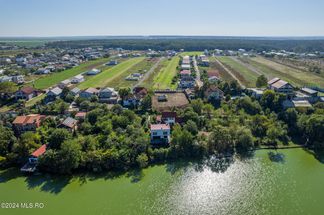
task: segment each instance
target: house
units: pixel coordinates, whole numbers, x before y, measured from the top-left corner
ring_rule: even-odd
[[[15,96],[16,100],[22,99],[25,100],[29,100],[34,97],[37,96],[38,92],[37,90],[32,87],[28,86],[24,86],[26,87],[23,87],[15,93]]]
[[[58,84],[58,88],[59,87],[62,89],[66,87],[69,87],[71,83],[71,80],[69,79],[67,79],[62,81]]]
[[[71,79],[71,83],[73,84],[77,84],[82,82],[85,81],[84,76],[80,74],[80,75],[75,76]]]
[[[55,100],[60,97],[62,93],[62,89],[58,87],[56,87],[52,89],[47,92],[45,99],[46,102],[50,102]]]
[[[32,153],[32,154],[29,158],[27,163],[20,169],[23,173],[24,172],[32,173],[36,171],[36,169],[38,162],[38,158],[41,156],[46,153],[47,145],[45,144],[43,145]]]
[[[78,121],[70,117],[67,117],[59,126],[59,128],[65,128],[72,132],[76,130],[77,130],[77,123]]]
[[[150,127],[151,144],[157,145],[155,144],[162,145],[166,145],[170,143],[170,134],[171,130],[169,125],[167,124],[152,124]]]
[[[212,85],[208,87],[204,93],[205,99],[206,97],[208,101],[215,100],[222,100],[224,96],[224,92],[217,87],[218,86]]]
[[[45,117],[44,115],[36,114],[29,114],[31,115],[23,116],[17,116],[13,122],[13,127],[16,132],[20,134],[21,133],[28,131],[35,131],[41,124]]]
[[[138,98],[142,99],[143,98],[148,94],[148,90],[144,87],[135,87],[133,90],[133,94]]]
[[[79,93],[82,91],[78,88],[77,87],[73,88],[71,91],[70,89],[70,93],[74,96],[79,95]]]
[[[262,96],[264,92],[264,89],[254,88],[249,88],[247,89],[251,94],[251,96],[258,100],[261,99]]]
[[[170,125],[174,125],[177,121],[177,113],[175,112],[162,112],[161,117],[161,121],[165,123],[166,124]]]
[[[190,64],[182,64],[181,67],[182,70],[190,70],[191,67]]]
[[[33,73],[39,75],[44,74],[49,74],[51,71],[48,69],[44,68],[40,68],[35,72]]]
[[[300,91],[297,91],[295,97],[294,96],[293,100],[300,100],[298,101],[306,100],[311,103],[315,103],[320,100],[320,97],[318,95],[318,91],[309,88],[303,87],[305,88],[301,88]]]
[[[182,78],[186,77],[190,77],[191,75],[191,71],[189,70],[183,70],[181,71],[180,72],[180,77]]]
[[[93,96],[99,95],[98,94],[99,90],[95,88],[89,88],[85,90],[80,93],[79,96],[82,98],[89,99]]]
[[[7,76],[5,75],[6,76],[1,76],[0,79],[0,83],[5,82],[11,82],[12,81],[12,77]]]
[[[78,112],[75,116],[76,119],[79,120],[84,120],[86,116],[87,113],[85,112]]]
[[[131,94],[127,96],[123,99],[122,103],[124,107],[133,107],[131,106],[135,107],[137,104],[138,106],[139,101],[134,94]]]
[[[194,88],[195,84],[196,83],[194,78],[191,76],[183,76],[185,77],[181,77],[179,85],[179,88],[185,89],[188,88]]]
[[[116,60],[112,60],[107,63],[105,64],[108,66],[117,65],[118,63],[118,61]]]
[[[93,69],[91,70],[87,72],[86,71],[86,75],[96,75],[100,73],[102,71],[98,69]]]
[[[24,77],[23,75],[15,75],[17,76],[12,76],[11,78],[12,82],[16,83],[17,84],[23,84],[25,82]]]
[[[100,90],[98,96],[99,98],[99,102],[111,104],[117,104],[118,100],[118,92],[115,91],[114,88],[110,88],[108,87]]]
[[[273,90],[278,93],[282,93],[287,95],[290,96],[294,95],[294,89],[292,85],[285,81],[280,79],[281,78],[275,78],[269,81],[268,82],[268,88],[272,90]]]

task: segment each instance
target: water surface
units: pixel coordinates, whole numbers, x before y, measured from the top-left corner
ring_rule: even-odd
[[[71,178],[65,177],[52,177],[47,175],[35,176],[27,178],[15,173],[11,170],[0,172],[0,202],[41,202],[45,204],[44,209],[0,209],[0,214],[135,214],[272,214],[296,215],[303,214],[319,215],[324,213],[324,164],[315,159],[313,155],[301,149],[278,150],[283,155],[280,161],[271,161],[267,150],[259,150],[252,158],[244,159],[211,160],[199,163],[193,162],[178,162],[165,165],[159,165],[147,168],[142,171],[133,171],[120,175],[86,176],[79,176]]]

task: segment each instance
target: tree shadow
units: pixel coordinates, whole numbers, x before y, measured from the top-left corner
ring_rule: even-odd
[[[234,157],[232,156],[220,157],[212,156],[211,158],[207,160],[207,167],[209,167],[212,172],[220,173],[224,173],[235,161]]]
[[[280,163],[285,163],[285,155],[282,153],[270,151],[269,153],[268,151],[268,155],[269,159],[273,162]]]
[[[137,183],[144,177],[144,173],[143,173],[142,169],[133,169],[131,170],[126,173],[126,177],[130,178],[131,179],[131,183]]]
[[[0,170],[0,183],[5,183],[9,181],[23,176],[20,171],[16,168],[7,168],[9,169]]]
[[[323,148],[319,149],[313,149],[313,150],[306,148],[304,148],[304,152],[305,151],[310,154],[314,156],[316,160],[317,159],[320,163],[324,164],[324,150]]]
[[[73,177],[71,176],[63,175],[65,176],[54,176],[47,174],[45,175],[34,175],[26,177],[25,182],[27,183],[28,189],[34,189],[38,187],[39,187],[41,191],[50,193],[55,194],[57,194],[61,192],[67,185],[71,183]]]

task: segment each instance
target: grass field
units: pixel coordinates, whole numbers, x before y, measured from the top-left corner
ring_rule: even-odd
[[[81,89],[84,89],[90,87],[104,87],[108,85],[110,83],[114,82],[127,71],[135,65],[145,59],[144,57],[141,57],[137,58],[133,58],[125,61],[111,68],[109,68],[94,76],[83,82],[79,85],[77,86]]]
[[[26,102],[25,106],[28,107],[35,105],[38,101],[40,101],[46,97],[46,94],[42,94],[38,96],[33,98]]]
[[[262,57],[255,57],[257,58],[253,58],[249,59],[249,63],[253,66],[255,67],[263,73],[265,73],[273,77],[278,77],[283,79],[291,83],[296,86],[312,85],[322,87],[324,87],[324,78],[320,76],[310,72],[302,70],[300,70],[281,64],[275,62],[264,58]]]
[[[168,63],[168,59],[166,58],[165,58],[161,60],[158,65],[150,75],[142,82],[140,86],[144,87],[148,89],[152,89],[152,88],[154,84],[154,80],[158,75],[159,71],[160,73]]]
[[[229,57],[225,56],[224,56],[217,57],[218,60],[230,69],[233,74],[241,81],[241,83],[247,87],[255,87],[255,85],[257,78],[259,75],[252,71],[247,68],[239,63],[235,61]]]
[[[211,71],[214,70],[218,72],[220,76],[221,79],[228,82],[235,80],[221,65],[219,65],[215,58],[216,57],[209,57],[210,63],[210,65],[208,69],[207,70],[207,71]]]
[[[179,56],[175,56],[170,60],[163,61],[161,64],[162,66],[160,70],[154,78],[152,84],[153,84],[152,88],[155,89],[176,89],[176,84],[172,84],[172,80],[173,78],[177,73],[177,67],[180,59]]]
[[[34,81],[35,88],[40,89],[45,89],[59,83],[60,82],[64,80],[72,77],[86,71],[99,66],[105,63],[110,59],[107,58],[102,58],[100,59],[86,62],[78,66],[71,69],[65,70],[61,72],[53,73],[47,76],[38,79]]]
[[[133,81],[125,80],[125,78],[133,73],[139,73],[144,74],[156,63],[157,59],[157,58],[152,59],[146,58],[133,66],[126,71],[107,82],[107,86],[108,86],[116,88],[131,87],[137,83],[139,81]]]
[[[201,55],[204,53],[200,51],[187,51],[189,52],[184,52],[180,53],[180,56],[184,56],[188,55],[189,56]]]

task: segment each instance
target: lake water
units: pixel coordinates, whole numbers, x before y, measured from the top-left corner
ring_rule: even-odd
[[[198,214],[269,214],[297,215],[302,214],[320,215],[324,214],[324,164],[315,159],[313,155],[301,149],[278,150],[283,155],[283,159],[278,162],[270,161],[267,150],[257,151],[253,157],[248,159],[220,160],[209,160],[208,162],[198,163],[179,162],[171,164],[150,167],[140,172],[134,171],[118,176],[107,175],[94,177],[88,176],[54,178],[46,175],[31,177],[27,178],[18,174],[13,170],[4,171],[0,173],[0,202],[35,203],[44,203],[44,209],[6,209],[0,208],[0,214],[41,214],[45,215],[52,214]]]

